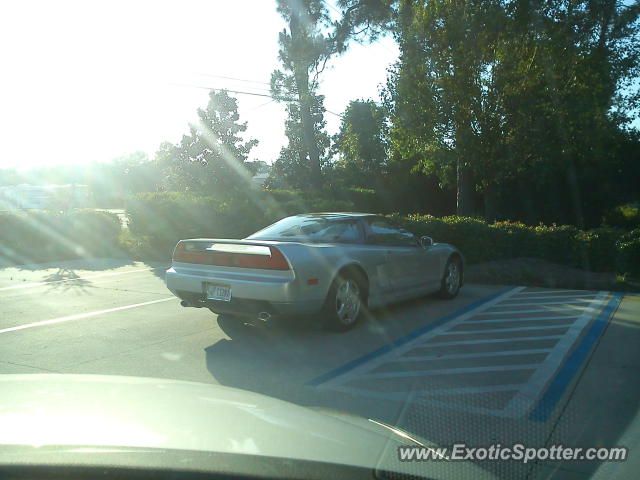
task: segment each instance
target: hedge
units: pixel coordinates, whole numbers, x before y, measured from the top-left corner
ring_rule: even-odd
[[[463,253],[470,263],[521,257],[532,257],[593,271],[611,271],[636,276],[640,275],[640,228],[628,233],[621,229],[604,227],[586,231],[582,231],[573,226],[564,225],[560,226],[529,226],[515,222],[498,222],[489,224],[480,219],[456,216],[439,218],[427,215],[411,215],[407,217],[393,216],[415,234],[432,236],[436,241],[455,244]]]
[[[203,197],[174,192],[147,193],[135,195],[128,200],[126,208],[129,219],[129,228],[132,236],[131,247],[136,255],[164,259],[170,254],[178,240],[185,238],[203,237],[224,238],[242,238],[284,217],[300,213],[317,211],[353,210],[353,205],[347,201],[316,198],[297,192],[278,190],[266,192],[255,190],[228,203],[215,197]]]
[[[100,256],[105,257],[118,255],[122,253],[119,242],[121,231],[121,223],[116,214],[86,209],[88,210],[72,210],[67,212],[41,211],[0,212],[0,261],[4,264],[22,264]]]
[[[593,271],[614,271],[635,276],[639,274],[640,229],[627,233],[623,229],[606,227],[583,231],[568,225],[547,225],[529,226],[516,222],[498,222],[490,224],[481,219],[455,216],[437,218],[429,215],[410,215],[405,217],[390,215],[418,236],[427,235],[440,242],[450,243],[460,248],[470,263],[521,257],[532,257]],[[228,204],[213,197],[199,197],[176,193],[140,194],[130,199],[127,209],[136,253],[147,257],[168,258],[178,239],[195,237],[242,238],[283,217],[304,212],[362,210],[355,207],[355,202],[341,198],[320,198],[312,193],[276,190],[253,192]],[[372,200],[372,191],[361,190],[355,194]]]

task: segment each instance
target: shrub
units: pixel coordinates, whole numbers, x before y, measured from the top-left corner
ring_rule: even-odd
[[[640,277],[640,229],[636,229],[621,236],[615,244],[618,255],[618,268],[619,272],[631,275],[636,278]]]
[[[581,266],[587,270],[598,271],[614,271],[618,265],[617,258],[618,254],[616,246],[616,241],[624,234],[624,230],[616,228],[601,227],[591,230],[579,232],[577,238],[578,248],[580,248],[583,262]]]
[[[632,229],[640,227],[640,204],[628,204],[618,206],[609,211],[604,215],[603,222],[606,226],[617,227]]]
[[[406,217],[392,215],[392,217],[418,236],[427,235],[433,237],[435,241],[453,244],[461,250],[469,263],[521,257],[534,257],[569,266],[575,266],[594,271],[615,271],[637,276],[640,263],[639,251],[640,239],[640,228],[627,234],[621,229],[603,227],[583,232],[572,226],[543,225],[531,226],[514,222],[499,222],[488,224],[480,219],[454,216],[438,218],[428,215],[410,215]]]
[[[107,256],[120,255],[122,251],[119,244],[121,229],[120,221],[115,214],[86,209],[64,212],[46,211],[0,212],[0,230],[2,237],[0,254],[3,262],[17,263],[21,264],[80,258],[92,256]]]

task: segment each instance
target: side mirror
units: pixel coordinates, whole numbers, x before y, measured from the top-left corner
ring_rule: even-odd
[[[421,245],[425,248],[431,247],[433,244],[434,243],[432,237],[426,236],[422,236],[420,240]]]

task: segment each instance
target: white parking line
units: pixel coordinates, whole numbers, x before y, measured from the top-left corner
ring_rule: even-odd
[[[579,298],[571,294],[564,299],[547,295],[523,297],[529,291],[519,288],[505,293],[484,304],[419,335],[403,344],[359,364],[318,384],[320,388],[400,402],[424,402],[430,405],[505,418],[522,418],[532,407],[584,331],[603,308],[608,292],[582,292]],[[532,312],[541,312],[530,317],[522,316]],[[519,325],[512,322],[526,322]]]
[[[544,302],[545,305],[566,304],[579,303],[584,302],[588,302],[592,301],[594,297],[592,296],[589,298],[584,298],[572,299],[573,297],[567,300],[562,301],[550,302]],[[532,298],[530,302],[506,303],[499,307],[522,306],[528,306],[535,305],[538,299],[539,298]]]
[[[87,318],[113,312],[125,310],[149,305],[176,299],[176,297],[169,297],[167,298],[159,299],[141,303],[129,305],[80,314],[71,315],[54,319],[31,323],[13,327],[2,329],[0,330],[0,334],[26,329],[61,323],[69,321]]]
[[[511,413],[515,416],[524,415],[555,372],[569,349],[580,335],[586,326],[601,307],[608,293],[602,290],[597,296],[589,305],[582,315],[571,326],[568,331],[556,345],[547,357],[545,363],[538,368],[532,377],[528,380],[526,384],[511,400],[504,410]]]
[[[461,341],[439,342],[425,342],[424,346],[430,347],[441,346],[472,345],[479,344],[506,343],[523,340],[523,341],[536,340],[558,339],[563,337],[560,335],[553,335],[551,336],[535,336],[513,337],[502,339],[493,339],[475,340]]]
[[[509,301],[523,300],[524,301],[530,301],[534,302],[541,299],[551,299],[574,298],[580,298],[587,297],[594,298],[595,294],[581,294],[559,295],[537,296],[531,296],[529,292],[524,292],[519,294],[524,296],[516,296],[512,297]]]
[[[583,310],[587,307],[577,306],[571,307],[554,307],[551,309],[534,309],[518,310],[496,311],[486,311],[481,314],[493,314],[498,315],[509,314],[532,313],[541,313],[545,312],[552,313],[553,311],[566,310]]]
[[[498,371],[532,370],[537,368],[540,364],[520,364],[518,365],[501,365],[493,366],[471,367],[466,367],[442,369],[414,370],[398,372],[385,372],[365,374],[359,377],[363,379],[376,379],[393,378],[416,377],[446,375],[491,372]]]
[[[458,359],[489,358],[487,357],[522,355],[547,353],[551,351],[551,349],[525,349],[523,350],[499,351],[489,352],[467,353],[459,354],[437,355],[411,356],[405,356],[396,359],[392,359],[387,363],[418,362],[422,361],[441,360]]]
[[[575,292],[579,294],[584,294],[586,290],[540,290],[538,291],[528,291],[520,292],[519,296],[520,295],[528,295],[545,294],[560,293],[564,294],[571,295],[572,292]]]
[[[10,290],[30,288],[51,284],[65,282],[69,281],[86,280],[103,277],[115,276],[120,275],[143,272],[152,270],[152,268],[146,268],[144,269],[130,270],[122,272],[111,272],[92,275],[81,277],[77,277],[58,280],[47,281],[26,283],[18,285],[8,286],[0,288],[0,291],[5,291]]]
[[[448,335],[473,335],[477,333],[483,334],[490,333],[505,333],[523,331],[531,331],[549,329],[568,328],[568,325],[546,325],[542,326],[521,327],[507,328],[500,328],[464,330],[450,331],[445,334]]]
[[[489,323],[519,322],[532,321],[557,320],[576,320],[579,316],[562,315],[560,316],[534,317],[512,318],[489,319],[477,320],[469,320],[465,325],[471,325]]]

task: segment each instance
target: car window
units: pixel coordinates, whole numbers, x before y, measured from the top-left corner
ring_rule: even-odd
[[[393,224],[385,219],[377,217],[366,221],[367,229],[367,243],[378,245],[401,246],[419,246],[417,238],[411,233],[404,229]]]
[[[321,217],[289,217],[274,224],[249,237],[251,239],[267,239],[297,241],[324,242],[331,243],[362,243],[363,239],[363,234],[356,219],[343,220],[329,219]]]

